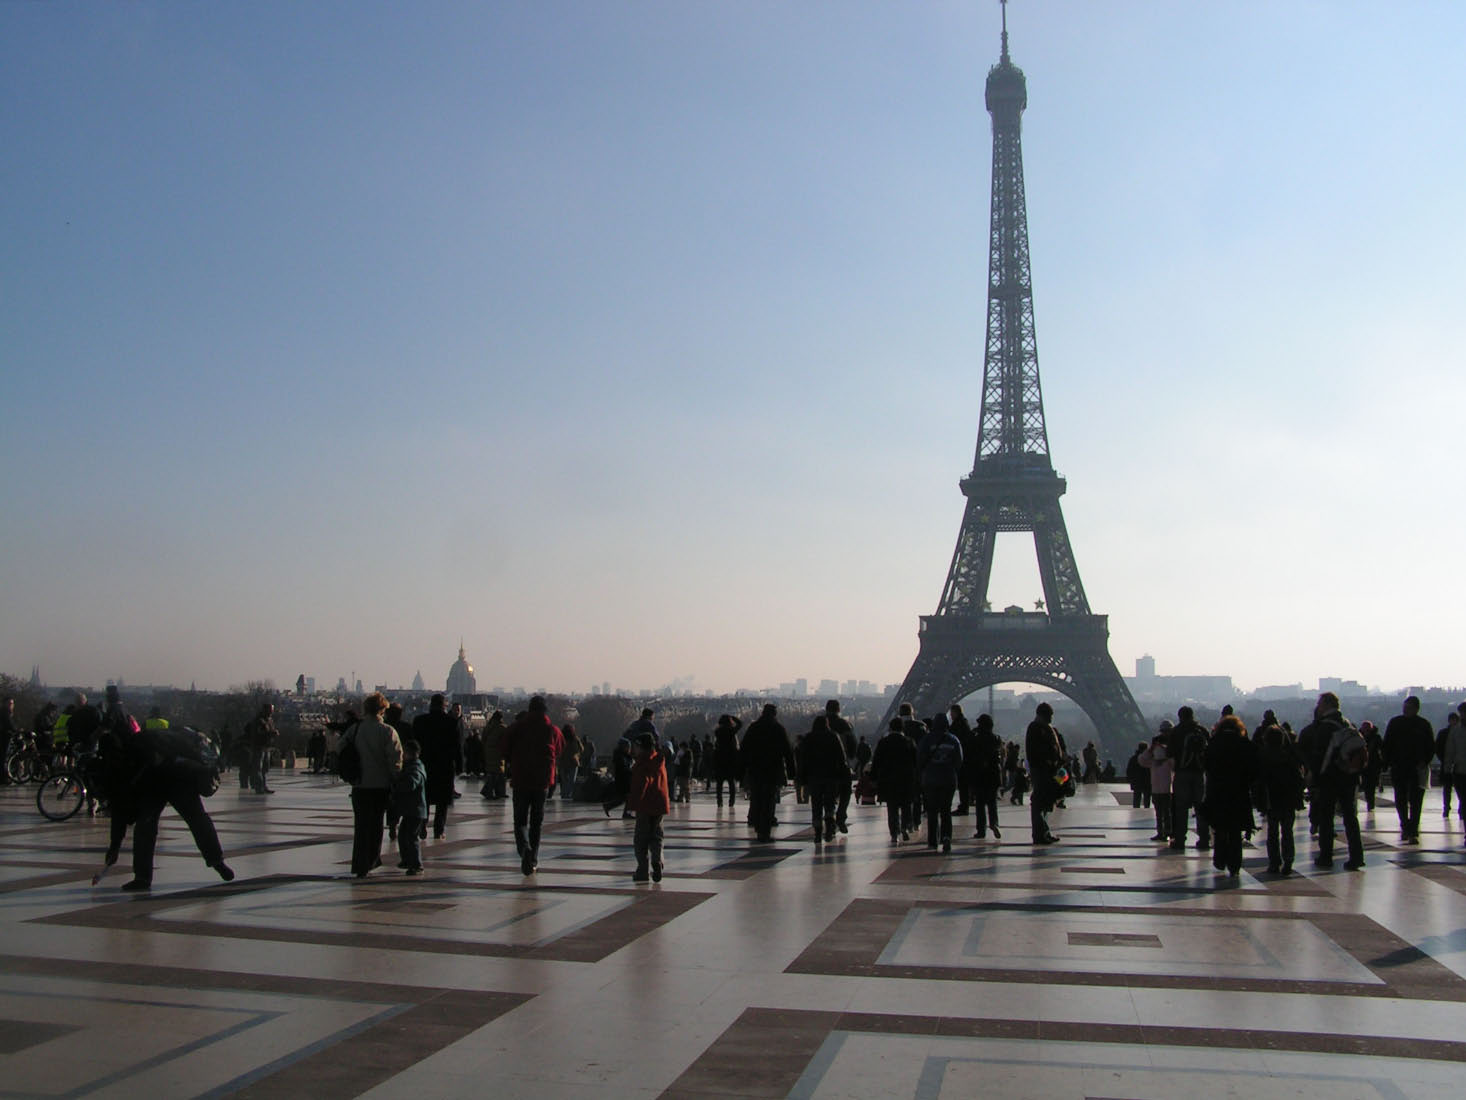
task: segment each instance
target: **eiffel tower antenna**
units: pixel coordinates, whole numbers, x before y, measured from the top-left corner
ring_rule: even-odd
[[[904,701],[920,714],[930,714],[996,683],[1025,682],[1052,688],[1076,702],[1094,724],[1107,751],[1117,757],[1148,735],[1146,724],[1108,652],[1108,618],[1090,611],[1059,504],[1067,483],[1055,471],[1050,457],[1038,367],[1021,143],[1021,116],[1027,104],[1025,76],[1010,58],[1003,0],[1002,52],[986,79],[985,102],[992,119],[993,145],[987,322],[982,399],[974,467],[959,484],[967,503],[951,565],[936,613],[920,619],[918,655],[881,727]],[[991,612],[988,594],[997,536],[1006,531],[1033,535],[1044,599],[1029,613],[1016,608]]]

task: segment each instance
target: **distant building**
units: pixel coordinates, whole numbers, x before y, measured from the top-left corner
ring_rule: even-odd
[[[824,697],[833,697],[839,695],[839,686],[838,681],[832,679],[822,679],[819,683],[817,694]]]
[[[471,695],[477,692],[476,679],[473,668],[467,661],[464,647],[461,642],[457,659],[449,670],[446,685],[446,692],[450,695]]]
[[[1135,680],[1140,681],[1154,680],[1156,676],[1156,662],[1154,656],[1144,655],[1136,659]]]
[[[1230,676],[1164,676],[1155,674],[1155,659],[1148,655],[1136,659],[1136,676],[1124,678],[1137,704],[1173,705],[1183,703],[1218,704],[1232,701],[1237,693]]]
[[[418,670],[413,679],[411,686],[411,690],[418,692],[426,690],[424,681],[420,670]]]

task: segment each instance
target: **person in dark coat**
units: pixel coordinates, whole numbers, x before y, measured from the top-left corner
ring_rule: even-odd
[[[109,866],[116,862],[129,825],[133,826],[133,879],[120,888],[128,893],[152,889],[153,861],[162,809],[171,805],[188,826],[199,851],[208,866],[227,882],[235,878],[234,872],[226,865],[216,829],[202,802],[199,763],[179,756],[172,743],[157,731],[103,728],[100,735],[101,774],[111,816],[110,841],[104,862]]]
[[[1408,844],[1419,844],[1419,832],[1425,789],[1428,784],[1430,762],[1435,753],[1434,732],[1429,721],[1420,714],[1420,699],[1413,695],[1404,700],[1401,714],[1389,719],[1383,738],[1383,754],[1390,771],[1401,829],[1401,840]]]
[[[1234,715],[1228,715],[1219,722],[1206,749],[1205,760],[1206,813],[1213,832],[1213,866],[1235,878],[1239,874],[1242,860],[1242,832],[1252,825],[1250,792],[1257,775],[1257,763],[1254,747],[1248,739],[1245,725]]]
[[[1258,734],[1258,769],[1267,804],[1267,830],[1268,872],[1286,875],[1291,875],[1295,856],[1294,827],[1296,813],[1302,804],[1304,761],[1292,738],[1275,722],[1263,727]]]
[[[842,739],[831,726],[827,713],[814,717],[810,732],[804,737],[802,747],[800,781],[809,793],[815,844],[835,839],[837,807],[842,786],[848,791],[850,782],[850,770]]]
[[[730,807],[734,804],[739,772],[739,747],[738,732],[744,724],[737,717],[724,713],[718,719],[714,734],[714,746],[712,754],[712,772],[717,794],[717,805],[720,809],[723,804],[723,789],[725,782],[728,790],[728,803]]]
[[[509,768],[513,806],[514,835],[523,874],[527,877],[537,870],[542,823],[546,798],[556,779],[556,768],[565,744],[561,732],[548,718],[546,700],[537,694],[531,698],[527,712],[507,728],[503,740],[503,753]]]
[[[1140,742],[1127,763],[1126,777],[1132,792],[1132,808],[1150,808],[1151,800],[1150,769],[1140,764],[1140,755],[1149,749],[1148,743]]]
[[[963,763],[959,772],[957,793],[958,805],[953,811],[953,816],[966,815],[974,799],[971,789],[975,756],[974,732],[960,705],[955,703],[948,709],[948,729],[958,739],[963,755]]]
[[[777,718],[777,707],[770,703],[764,705],[761,715],[749,725],[740,749],[740,762],[750,801],[750,819],[760,843],[770,843],[775,817],[775,804],[786,779],[796,773],[793,749],[786,730]]]
[[[970,791],[976,815],[975,838],[982,839],[990,828],[994,838],[1001,838],[998,820],[997,803],[1002,770],[1001,757],[1003,744],[996,734],[992,717],[985,713],[978,716],[972,740],[972,753],[970,759],[964,746],[963,766],[969,777]]]
[[[1031,782],[1030,811],[1033,844],[1055,844],[1060,838],[1053,833],[1048,825],[1047,816],[1059,799],[1060,790],[1054,775],[1063,763],[1064,756],[1057,733],[1052,724],[1053,709],[1048,703],[1039,703],[1036,708],[1034,721],[1027,727],[1025,738],[1025,750]]]
[[[623,807],[622,818],[626,819],[635,816],[626,802],[630,788],[633,764],[632,734],[628,732],[621,737],[613,750],[611,759],[612,777],[612,789],[609,795],[603,802],[603,810],[608,818],[612,810],[619,806]]]
[[[426,800],[433,810],[432,830],[435,840],[444,838],[448,811],[454,799],[455,778],[463,771],[463,757],[458,720],[447,711],[445,696],[440,693],[432,696],[428,712],[417,717],[411,725],[412,738],[420,745],[420,760],[426,771]]]
[[[876,745],[871,764],[871,772],[876,784],[878,798],[886,805],[888,826],[892,842],[897,843],[909,839],[912,828],[911,804],[915,796],[916,751],[909,738],[905,735],[902,720],[893,717],[886,733]]]
[[[941,723],[935,723],[917,747],[917,763],[927,821],[927,849],[936,850],[939,839],[943,853],[951,852],[952,799],[955,793],[963,759],[960,741]]]

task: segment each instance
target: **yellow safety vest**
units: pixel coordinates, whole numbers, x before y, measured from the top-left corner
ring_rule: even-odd
[[[169,728],[169,721],[160,717],[149,717],[144,721],[143,728],[146,730],[165,730]]]
[[[57,718],[52,733],[52,744],[57,747],[69,744],[68,728],[70,715],[63,712]]]

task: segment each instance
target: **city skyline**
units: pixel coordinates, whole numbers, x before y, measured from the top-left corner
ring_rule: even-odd
[[[916,651],[917,616],[933,612],[960,520],[981,395],[989,134],[981,87],[998,50],[998,4],[817,6],[564,3],[498,8],[436,4],[6,6],[0,10],[0,136],[7,148],[0,320],[6,370],[0,521],[0,668],[70,682],[293,683],[297,674],[405,683],[442,640],[463,637],[483,680],[525,684],[670,683],[692,671],[712,690],[787,681],[789,669],[842,669],[842,679],[898,682]],[[1029,1],[1008,5],[1013,57],[1031,83],[1023,140],[1045,406],[1070,534],[1121,671],[1147,652],[1177,674],[1229,674],[1240,687],[1350,677],[1383,687],[1460,682],[1453,627],[1462,617],[1453,413],[1466,397],[1459,191],[1466,155],[1454,137],[1466,9],[1441,1],[1394,8],[1239,3],[1222,8]],[[999,546],[995,602],[1032,607],[1038,570]]]

